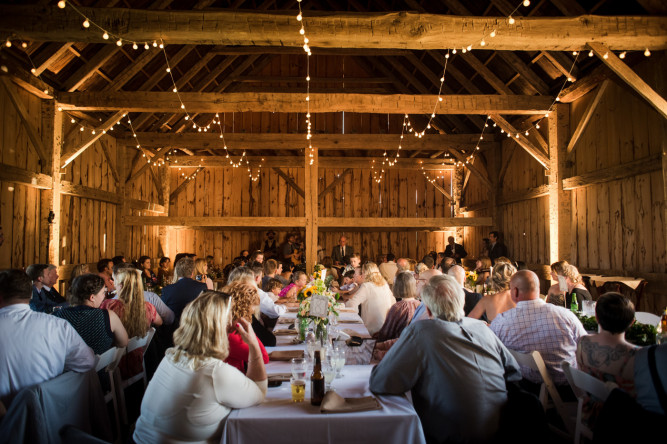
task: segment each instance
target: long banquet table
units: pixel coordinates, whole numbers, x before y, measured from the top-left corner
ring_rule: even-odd
[[[292,403],[290,382],[284,382],[278,387],[269,387],[265,400],[258,406],[233,411],[227,419],[222,439],[223,444],[245,444],[267,442],[272,444],[325,443],[366,443],[370,442],[395,443],[425,443],[420,421],[409,399],[404,396],[377,396],[382,408],[378,410],[350,413],[322,414],[318,407],[310,405],[310,387],[307,381],[304,403]],[[333,384],[335,391],[343,397],[357,397],[370,396],[369,381],[372,366],[367,364],[371,353],[363,347],[348,347],[346,365],[342,371],[342,378],[336,379]],[[369,335],[357,313],[342,312],[338,328],[353,330],[363,337]],[[277,347],[267,347],[267,351],[305,349],[305,344],[292,344],[293,336],[277,336]],[[266,366],[268,376],[290,373],[291,363],[283,361],[274,361]],[[363,360],[362,356],[367,356],[365,364],[359,365],[351,364]],[[288,313],[282,318],[295,319],[295,313]],[[287,324],[277,324],[276,330],[286,328]]]

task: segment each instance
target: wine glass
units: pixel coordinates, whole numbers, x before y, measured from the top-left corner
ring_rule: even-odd
[[[334,359],[331,358],[331,356],[326,356],[326,358],[322,360],[322,371],[324,375],[325,381],[325,391],[333,390],[333,382],[336,376],[336,369],[334,363]]]
[[[291,361],[291,369],[292,375],[295,380],[305,380],[307,372],[307,361],[303,358],[293,358]]]

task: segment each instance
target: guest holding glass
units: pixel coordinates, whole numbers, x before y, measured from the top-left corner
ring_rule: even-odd
[[[208,276],[208,266],[205,259],[201,258],[195,260],[195,280],[206,284],[208,290],[213,290],[213,284],[212,280]]]
[[[246,319],[239,319],[238,323],[230,325],[231,308],[234,302],[229,294],[213,291],[205,291],[184,309],[179,327],[174,334],[174,347],[169,349],[148,386],[141,405],[141,412],[133,436],[134,441],[139,444],[161,442],[220,442],[226,419],[232,409],[246,408],[263,402],[267,390],[267,378],[261,350],[251,327]],[[231,326],[249,350],[247,374],[243,374],[224,362],[230,353],[227,332]]]
[[[70,305],[56,312],[54,316],[67,320],[87,344],[99,356],[114,346],[123,347],[128,344],[128,335],[119,317],[115,312],[105,309],[99,309],[105,299],[107,291],[104,280],[101,276],[94,274],[85,274],[75,278],[71,288],[69,301]]]
[[[568,288],[565,294],[565,307],[569,309],[573,307],[573,299],[575,300],[578,312],[583,310],[583,301],[586,300],[590,301],[592,298],[591,294],[583,284],[583,280],[576,267],[570,264],[571,265],[564,266],[564,274]]]

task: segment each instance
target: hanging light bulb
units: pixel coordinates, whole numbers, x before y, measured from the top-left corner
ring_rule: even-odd
[[[298,12],[300,13],[296,16],[296,20],[298,21],[302,21],[302,17],[303,19],[301,12]]]
[[[133,46],[132,46],[135,51],[136,49],[137,51],[138,47],[137,43],[133,43]]]
[[[647,47],[644,53],[645,56],[648,57],[652,54],[651,53]]]
[[[82,24],[84,28],[88,28],[90,27],[90,23],[88,19],[86,18],[83,23],[84,24]]]
[[[492,37],[492,38],[496,36],[496,31],[495,29],[490,33],[490,37]]]
[[[66,6],[66,2],[64,0],[60,0],[57,4],[60,9],[64,9]]]
[[[619,58],[622,59],[624,59],[626,56],[626,51],[623,51],[623,52],[619,54]]]
[[[116,45],[120,47],[121,45],[122,47],[123,43],[121,39],[119,39],[118,41],[117,39]]]
[[[524,0],[523,2],[523,6],[526,7],[530,6],[530,0]]]
[[[480,42],[480,46],[485,46],[486,44],[485,40],[483,38]]]
[[[588,55],[589,57],[593,57],[594,54],[592,50],[590,50]]]
[[[514,24],[515,22],[515,20],[511,15],[508,20],[509,24]]]
[[[149,48],[149,47],[148,43],[145,43],[144,48],[146,50],[150,49]]]

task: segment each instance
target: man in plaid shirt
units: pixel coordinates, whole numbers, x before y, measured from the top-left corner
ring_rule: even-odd
[[[520,270],[512,277],[510,283],[510,292],[512,300],[516,303],[516,307],[496,316],[490,326],[492,330],[509,349],[521,352],[539,351],[554,382],[559,388],[565,388],[564,392],[567,396],[571,393],[565,376],[561,368],[562,361],[566,361],[576,368],[575,352],[579,338],[587,334],[582,324],[570,310],[544,302],[539,296],[539,278],[534,272],[527,270]],[[537,389],[543,380],[538,372],[522,367],[521,371],[524,379],[535,384]]]

